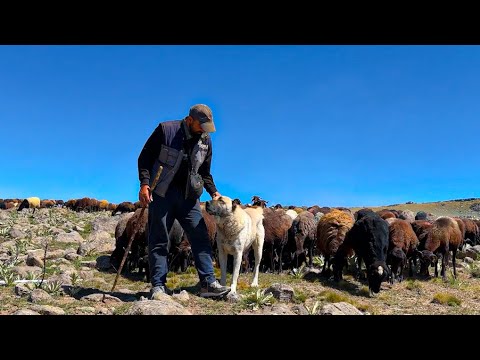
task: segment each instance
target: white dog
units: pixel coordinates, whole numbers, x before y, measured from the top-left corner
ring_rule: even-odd
[[[236,293],[237,283],[243,254],[251,246],[253,246],[255,258],[255,267],[253,280],[251,286],[258,287],[258,276],[263,247],[265,232],[263,224],[263,208],[259,207],[251,207],[242,209],[242,207],[232,202],[231,198],[222,195],[218,200],[206,201],[205,208],[208,213],[214,216],[217,227],[217,242],[221,272],[221,285],[226,286],[226,280],[227,254],[233,255],[234,263],[231,289],[230,293]]]

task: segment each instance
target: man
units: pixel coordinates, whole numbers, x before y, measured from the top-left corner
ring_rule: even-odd
[[[204,297],[216,297],[225,295],[230,291],[229,287],[222,286],[215,278],[211,256],[212,250],[205,222],[202,215],[199,199],[204,187],[213,199],[217,199],[221,196],[216,188],[210,171],[212,155],[212,145],[209,133],[215,131],[211,109],[202,103],[191,107],[188,115],[182,120],[161,122],[146,142],[138,158],[139,179],[141,184],[139,198],[143,206],[149,206],[148,219],[148,242],[150,275],[152,286],[150,299],[156,299],[160,293],[171,293],[165,286],[168,269],[167,259],[168,251],[168,234],[176,217],[186,233],[191,244],[195,264],[201,285],[200,295]],[[154,189],[149,188],[161,168],[157,184]]]

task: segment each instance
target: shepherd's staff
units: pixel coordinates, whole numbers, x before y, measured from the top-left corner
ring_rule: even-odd
[[[140,225],[141,221],[140,220],[143,216],[146,207],[142,207],[140,214],[137,221],[134,226],[134,230],[131,235],[128,242],[126,249],[116,275],[112,288],[110,292],[113,293],[120,274],[122,270],[127,257],[131,247],[135,235],[139,230]],[[163,169],[161,165],[156,174],[151,186],[150,191],[152,191],[156,186]],[[103,294],[102,302],[105,302],[105,298],[106,294]]]

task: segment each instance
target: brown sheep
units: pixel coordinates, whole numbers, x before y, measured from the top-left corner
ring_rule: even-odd
[[[385,220],[389,218],[395,218],[397,217],[394,213],[389,210],[385,209],[375,212],[381,217],[381,218]]]
[[[409,221],[402,219],[397,219],[389,225],[389,246],[387,256],[387,264],[391,265],[392,275],[392,282],[395,276],[400,282],[403,280],[403,269],[406,261],[409,261],[409,276],[413,277],[413,261],[419,241]]]
[[[292,266],[298,268],[302,263],[306,261],[305,246],[308,250],[309,259],[308,264],[311,268],[313,264],[313,251],[316,240],[316,224],[313,213],[308,211],[304,211],[297,216],[293,221],[291,228],[290,226],[289,237],[287,247],[289,251],[294,252]]]
[[[348,231],[350,230],[354,223],[353,217],[345,212],[337,209],[333,209],[322,217],[318,222],[316,232],[316,238],[317,252],[324,256],[324,262],[322,272],[323,275],[328,275],[330,271],[331,260],[335,255],[339,247],[343,242]],[[349,252],[348,256],[353,255],[353,252]]]
[[[465,239],[465,234],[466,230],[464,221],[460,218],[456,217],[452,217],[457,223],[459,227],[460,231],[462,235],[462,239]]]
[[[122,213],[129,212],[133,212],[137,209],[135,209],[135,205],[131,202],[122,202],[116,206],[115,210],[112,211],[112,216],[119,212]]]
[[[462,244],[462,235],[457,221],[450,217],[439,217],[433,224],[427,236],[425,244],[425,250],[418,252],[421,263],[421,275],[428,275],[428,267],[433,263],[435,266],[435,276],[438,277],[438,257],[441,256],[442,262],[441,276],[446,282],[446,272],[445,272],[448,261],[449,251],[451,250],[453,255],[452,259],[454,276],[456,279],[456,254],[457,250]]]
[[[465,231],[464,240],[470,244],[470,245],[474,245],[478,244],[479,240],[479,228],[478,226],[473,220],[469,219],[462,219],[465,225]]]
[[[275,264],[277,259],[278,265],[278,272],[282,272],[283,250],[288,240],[288,232],[293,222],[292,218],[282,209],[277,210],[273,210],[269,208],[264,208],[263,214],[264,216],[263,223],[265,230],[265,237],[263,251],[262,262],[266,268],[270,268],[274,272],[276,268]]]
[[[194,265],[191,248],[191,245],[186,234],[181,227],[177,220],[175,221],[169,234],[171,243],[169,251],[169,268],[175,272],[181,271],[182,272],[186,271],[187,267]],[[216,224],[214,216],[207,213],[203,206],[201,205],[202,216],[203,216],[207,229],[208,234],[212,247],[212,260],[217,261],[216,250]],[[173,228],[177,225],[177,229]]]
[[[85,198],[77,199],[72,209],[78,212],[82,211],[89,212],[98,211],[98,200],[92,198],[84,197]]]
[[[314,215],[322,210],[319,209],[321,209],[318,205],[314,205],[312,206],[308,208],[307,207],[307,211],[312,213]]]
[[[55,201],[51,200],[41,200],[40,203],[40,208],[51,208],[55,206]]]
[[[410,224],[415,233],[416,234],[419,241],[418,249],[424,249],[425,244],[428,233],[433,224],[433,222],[426,220],[415,220]]]
[[[147,249],[148,241],[148,208],[143,211],[142,218],[140,216],[143,210],[139,209],[132,214],[128,219],[125,225],[125,229],[121,235],[117,238],[115,250],[111,253],[110,262],[115,269],[118,269],[129,241],[133,237],[130,251],[125,264],[126,271],[131,272],[138,267],[140,275],[144,270],[148,281],[150,277],[148,263],[148,253]],[[117,224],[119,234],[123,224]],[[116,228],[116,236],[118,235]]]
[[[64,206],[69,209],[74,210],[75,204],[77,200],[75,199],[71,199],[66,202],[65,202]]]

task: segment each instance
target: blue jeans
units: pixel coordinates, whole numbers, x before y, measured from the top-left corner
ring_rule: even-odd
[[[184,230],[190,242],[196,268],[201,282],[213,283],[216,279],[214,273],[211,254],[212,249],[205,222],[202,215],[199,200],[185,199],[184,193],[179,188],[172,186],[166,192],[165,197],[161,197],[153,192],[153,202],[149,203],[148,222],[149,233],[148,238],[149,259],[150,275],[152,286],[156,286],[165,285],[168,271],[168,267],[167,258],[169,246],[168,235],[175,218],[176,218]]]

